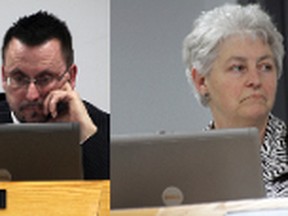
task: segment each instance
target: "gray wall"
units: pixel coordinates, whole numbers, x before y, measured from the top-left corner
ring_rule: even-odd
[[[106,111],[110,112],[110,34],[110,2],[106,0],[27,0],[23,1],[17,0],[11,0],[7,1],[0,1],[0,18],[1,22],[0,29],[0,33],[1,43],[4,34],[8,27],[21,16],[36,12],[41,9],[46,10],[55,14],[61,19],[65,20],[70,28],[74,40],[75,60],[79,68],[79,72],[76,85],[77,90],[83,98],[87,99],[100,108]],[[3,91],[1,85],[0,91]]]
[[[111,45],[112,49],[111,54],[111,85],[112,135],[124,134],[155,133],[161,131],[165,131],[169,133],[187,132],[200,130],[207,125],[211,117],[208,109],[201,107],[196,100],[188,83],[185,74],[185,68],[182,62],[182,56],[181,52],[183,39],[190,32],[193,21],[203,10],[207,10],[227,2],[236,2],[236,0],[231,1],[216,0],[126,0],[111,0]]]

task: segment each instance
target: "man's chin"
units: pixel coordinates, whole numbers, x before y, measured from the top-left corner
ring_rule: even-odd
[[[20,122],[27,123],[38,123],[45,122],[47,121],[47,117],[42,114],[36,113],[31,113],[23,115],[19,118]]]

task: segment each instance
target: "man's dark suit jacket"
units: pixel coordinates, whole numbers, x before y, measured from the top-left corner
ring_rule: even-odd
[[[88,112],[94,123],[98,128],[97,133],[91,137],[82,144],[82,154],[83,160],[84,178],[87,179],[109,179],[109,146],[110,140],[109,142],[110,134],[109,136],[110,127],[109,129],[110,124],[109,120],[110,116],[106,113],[97,108],[91,104],[84,101],[85,106]],[[9,106],[5,98],[5,94],[0,93],[0,124],[5,123],[13,123]]]

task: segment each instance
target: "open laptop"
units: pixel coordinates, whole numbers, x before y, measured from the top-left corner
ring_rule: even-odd
[[[240,128],[238,129],[224,129],[209,131],[205,131],[192,134],[178,134],[131,136],[114,136],[111,140],[111,208],[130,208],[173,205],[229,200],[265,197],[265,192],[262,180],[262,171],[260,159],[260,145],[257,128]]]
[[[23,124],[0,124],[0,180],[24,181],[43,180],[62,180],[83,179],[81,152],[81,147],[79,144],[79,125],[75,123],[27,123]]]

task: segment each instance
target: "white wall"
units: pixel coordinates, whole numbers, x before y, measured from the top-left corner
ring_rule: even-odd
[[[236,2],[236,0],[145,0],[111,0],[111,45],[112,49],[111,56],[111,84],[112,135],[122,134],[145,133],[155,133],[163,130],[169,133],[174,132],[187,132],[200,130],[207,125],[211,117],[209,111],[199,105],[192,93],[192,89],[188,84],[185,74],[185,68],[182,62],[182,42],[185,36],[190,32],[194,19],[199,16],[202,10],[212,9],[214,6],[221,5],[225,2]]]
[[[53,13],[61,19],[65,20],[72,33],[75,53],[75,62],[78,66],[79,70],[76,86],[77,90],[83,98],[88,100],[98,107],[110,113],[110,25],[110,4],[108,0],[27,0],[23,1],[17,0],[10,0],[8,1],[0,1],[0,31],[1,45],[3,36],[6,30],[21,16],[33,13],[39,10],[46,10]],[[0,87],[0,91],[4,90]]]

